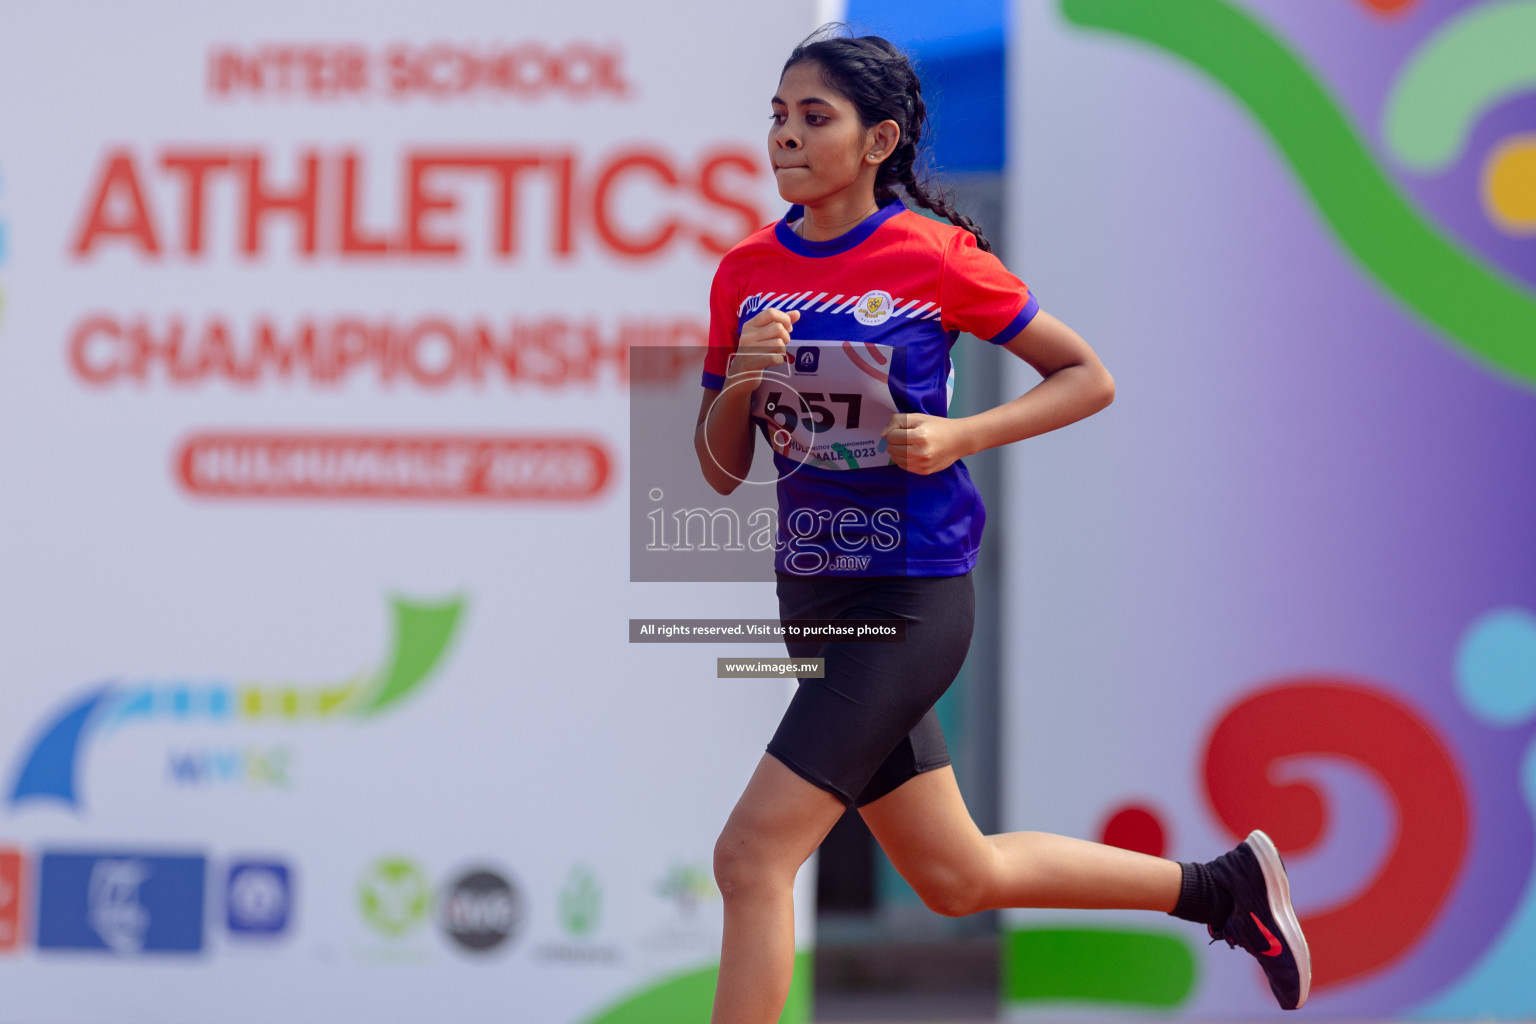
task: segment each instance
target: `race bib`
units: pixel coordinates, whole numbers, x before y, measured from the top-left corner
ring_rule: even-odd
[[[888,385],[894,347],[888,345],[842,341],[797,341],[788,348],[793,362],[764,373],[763,381],[752,394],[751,415],[763,422],[773,450],[793,460],[827,469],[846,470],[890,465],[885,439],[879,435],[897,410]]]

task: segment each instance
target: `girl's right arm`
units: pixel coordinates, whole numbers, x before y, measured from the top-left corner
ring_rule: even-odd
[[[745,479],[751,465],[755,438],[750,418],[750,396],[761,381],[764,368],[788,362],[787,347],[793,325],[799,318],[799,312],[765,309],[743,326],[736,351],[730,360],[724,390],[704,389],[694,440],[696,454],[707,482],[720,494],[729,494]]]

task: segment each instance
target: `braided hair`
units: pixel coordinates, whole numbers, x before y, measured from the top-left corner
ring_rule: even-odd
[[[900,128],[899,144],[879,166],[875,183],[874,197],[882,206],[895,197],[894,185],[899,185],[914,202],[972,233],[980,249],[990,252],[992,247],[975,223],[951,206],[951,198],[931,181],[919,181],[915,167],[927,117],[920,82],[907,57],[886,39],[876,36],[849,36],[829,35],[838,25],[820,28],[792,51],[782,71],[802,63],[815,63],[828,84],[852,102],[864,127],[869,128],[885,120],[893,120]]]

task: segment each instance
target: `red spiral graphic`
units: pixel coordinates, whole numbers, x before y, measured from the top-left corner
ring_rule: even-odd
[[[1317,842],[1327,825],[1328,810],[1321,792],[1309,782],[1276,783],[1273,771],[1285,758],[1318,754],[1351,760],[1371,771],[1387,788],[1397,809],[1398,830],[1380,871],[1361,892],[1342,905],[1300,918],[1312,956],[1314,989],[1375,972],[1412,947],[1431,925],[1453,888],[1463,866],[1469,841],[1469,810],[1461,774],[1445,744],[1422,718],[1394,698],[1361,682],[1340,678],[1296,677],[1246,697],[1219,721],[1210,739],[1205,758],[1205,786],[1214,812],[1236,838],[1263,827],[1283,853],[1304,851]]]
[[[855,367],[876,380],[883,382],[888,382],[889,371],[882,371],[872,366],[861,358],[858,350],[851,341],[843,341],[842,348]],[[884,365],[888,361],[886,357],[874,343],[864,343],[863,348],[877,365]]]
[[[1365,6],[1377,15],[1393,16],[1401,13],[1418,1],[1416,0],[1363,0]]]

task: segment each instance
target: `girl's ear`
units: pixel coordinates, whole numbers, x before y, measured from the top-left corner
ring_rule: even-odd
[[[901,132],[899,125],[893,120],[887,119],[869,128],[867,133],[868,143],[867,158],[869,162],[876,163],[891,155],[900,142]]]

